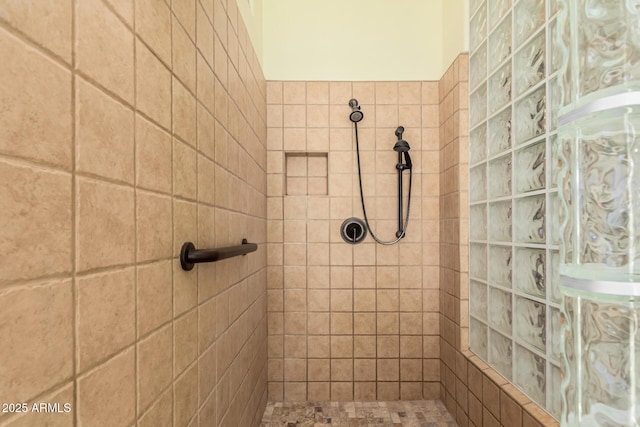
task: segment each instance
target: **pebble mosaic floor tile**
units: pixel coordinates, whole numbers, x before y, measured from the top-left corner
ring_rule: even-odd
[[[440,401],[397,401],[393,402],[268,402],[260,427],[320,427],[324,426],[345,427],[457,427],[456,423]]]

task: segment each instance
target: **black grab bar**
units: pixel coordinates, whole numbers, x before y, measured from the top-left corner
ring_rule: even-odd
[[[244,255],[257,250],[257,244],[253,243],[248,243],[247,239],[243,239],[241,245],[215,249],[202,249],[198,250],[192,242],[185,242],[181,248],[180,259],[182,269],[186,271],[192,270],[196,263],[214,262],[237,256]]]

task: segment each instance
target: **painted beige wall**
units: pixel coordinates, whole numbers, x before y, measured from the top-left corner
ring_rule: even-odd
[[[444,0],[442,3],[442,20],[443,24],[442,39],[443,52],[442,61],[443,69],[441,75],[443,75],[445,71],[453,62],[461,52],[468,52],[469,48],[469,36],[467,23],[469,19],[469,4],[468,0]]]
[[[269,80],[437,80],[443,75],[443,4],[453,0],[263,0],[263,64],[265,77]],[[458,31],[466,25],[461,19]]]

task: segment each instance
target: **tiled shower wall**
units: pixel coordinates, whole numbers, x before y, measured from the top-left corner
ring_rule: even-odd
[[[205,425],[256,425],[266,402],[267,359],[266,288],[266,92],[264,78],[234,0],[184,1],[139,0],[135,2],[83,0],[49,2],[31,1],[5,2],[0,9],[0,50],[6,60],[0,70],[0,174],[0,307],[0,402],[55,402],[72,404],[70,413],[14,414],[0,413],[1,425]],[[176,259],[183,241],[194,241],[198,247],[235,246],[244,237],[260,245],[257,253],[184,272]]]
[[[438,82],[319,82],[271,81],[267,83],[268,167],[268,270],[269,400],[382,400],[438,398],[440,375],[439,361],[438,280],[439,269]],[[393,240],[397,227],[397,154],[393,150],[396,126],[403,124],[414,166],[411,218],[406,236],[400,244],[389,246],[376,245],[370,237],[358,245],[347,244],[340,238],[340,224],[352,215],[363,218],[358,186],[354,133],[348,102],[353,97],[361,103],[364,118],[359,127],[364,191],[371,224],[379,238]],[[322,186],[322,167],[328,181]],[[405,171],[405,192],[409,175]]]
[[[553,427],[559,424],[535,403],[469,350],[469,278],[468,267],[469,211],[468,168],[469,156],[468,131],[468,54],[463,54],[458,57],[440,81],[440,123],[441,231],[441,256],[440,279],[441,305],[441,389],[440,398],[460,426]]]

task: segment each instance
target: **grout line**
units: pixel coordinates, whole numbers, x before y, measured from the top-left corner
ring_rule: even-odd
[[[138,289],[139,285],[138,278],[138,247],[139,243],[138,236],[139,227],[137,215],[138,209],[137,168],[137,133],[136,131],[138,118],[136,113],[138,108],[137,101],[137,54],[138,56],[136,38],[137,34],[136,27],[137,18],[136,9],[134,5],[133,10],[133,42],[133,141],[133,186],[134,210],[133,214],[134,218],[134,261],[135,267],[134,272],[134,329],[135,341],[133,345],[134,355],[134,388],[135,392],[134,401],[134,423],[137,427],[140,413],[139,388],[140,381],[139,374],[139,363],[138,344],[140,340],[139,332],[138,305]]]
[[[72,30],[71,47],[72,54],[71,75],[72,80],[71,91],[72,149],[71,190],[71,215],[72,225],[71,245],[72,269],[71,273],[72,281],[72,322],[73,334],[72,338],[73,372],[73,422],[76,426],[79,422],[78,405],[79,399],[79,395],[77,374],[79,363],[79,330],[78,313],[79,307],[78,294],[77,261],[76,256],[78,232],[78,223],[76,218],[78,187],[76,179],[76,134],[77,126],[76,119],[78,106],[76,104],[76,65],[77,45],[76,40],[78,33],[76,26],[78,20],[77,13],[78,3],[73,2],[72,6],[71,19]]]

